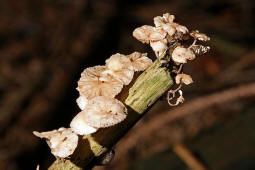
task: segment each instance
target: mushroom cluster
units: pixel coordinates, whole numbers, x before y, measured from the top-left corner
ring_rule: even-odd
[[[78,135],[88,135],[97,132],[98,129],[113,126],[124,120],[127,116],[127,109],[123,103],[115,98],[121,91],[123,86],[127,85],[132,81],[135,71],[143,71],[149,67],[152,63],[152,60],[148,58],[146,53],[135,52],[129,55],[125,55],[118,53],[113,55],[107,60],[105,66],[97,66],[86,68],[81,74],[81,78],[79,79],[77,89],[80,95],[76,101],[81,110],[73,119],[70,124],[70,128],[59,128],[61,129],[41,133],[34,131],[33,134],[41,138],[46,138],[46,140],[51,149],[52,154],[57,157],[64,158],[72,154],[77,146],[78,142]],[[183,64],[195,59],[197,55],[201,55],[209,51],[209,47],[197,44],[197,41],[207,41],[211,39],[204,34],[196,30],[190,32],[186,27],[174,22],[175,16],[167,13],[162,16],[158,16],[154,18],[155,27],[147,25],[142,26],[134,30],[133,35],[135,38],[144,43],[150,44],[152,48],[162,65],[166,64],[175,77],[175,83],[179,86],[174,90],[169,90],[168,95],[168,102],[172,107],[184,102],[183,92],[182,92],[181,88],[183,84],[188,85],[193,82],[191,76],[183,73]],[[191,45],[180,44],[185,40],[188,40],[190,38],[194,39]],[[175,103],[170,102],[175,98],[176,91],[180,94]],[[167,62],[163,62],[165,58]]]
[[[101,128],[106,128],[117,124],[124,120],[127,116],[127,109],[122,102],[114,98],[114,97],[120,93],[124,85],[128,85],[132,81],[135,71],[143,71],[149,67],[152,63],[152,60],[148,58],[146,53],[135,52],[126,56],[118,53],[111,56],[106,62],[105,66],[96,66],[87,68],[81,73],[81,77],[79,80],[77,89],[80,95],[76,101],[81,111],[73,119],[70,124],[70,128],[63,128],[41,133],[34,131],[33,134],[41,138],[45,138],[51,150],[52,154],[56,156],[56,157],[65,158],[72,154],[77,146],[78,142],[78,135],[88,135],[94,133]]]
[[[168,101],[169,105],[174,106],[184,102],[183,93],[181,90],[182,84],[188,85],[193,82],[192,78],[188,75],[183,73],[183,64],[187,63],[190,60],[194,60],[197,55],[201,55],[209,51],[210,47],[201,45],[196,45],[197,41],[209,41],[210,39],[206,34],[201,33],[197,30],[193,31],[189,31],[186,27],[175,22],[174,23],[175,16],[167,13],[162,16],[158,16],[154,17],[154,27],[149,25],[145,25],[137,28],[133,31],[133,36],[138,40],[144,43],[150,44],[150,45],[162,64],[165,63],[172,63],[172,68],[170,71],[176,74],[175,79],[176,84],[180,86],[174,90],[169,90],[168,95]],[[166,62],[161,56],[163,54],[168,50],[169,50],[170,46],[175,47],[171,52],[165,55],[169,57]],[[193,39],[193,43],[188,46],[182,44],[185,40],[189,40],[191,38]],[[179,96],[174,104],[170,101],[175,98],[175,94],[178,90]]]

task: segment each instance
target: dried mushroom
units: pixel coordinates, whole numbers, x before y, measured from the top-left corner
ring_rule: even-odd
[[[124,55],[118,53],[113,55],[108,59],[106,60],[106,64],[107,70],[102,74],[106,75],[111,76],[115,79],[119,81],[125,85],[128,85],[131,81],[132,80],[134,75],[134,70],[131,61]],[[110,97],[112,96],[107,96]]]
[[[147,57],[147,53],[145,53],[133,52],[132,54],[125,56],[130,59],[131,62],[134,69],[134,71],[143,71],[149,67],[152,63],[152,60],[151,59]]]
[[[106,66],[96,66],[94,67],[90,67],[86,69],[82,72],[80,80],[78,81],[78,85],[77,89],[80,93],[81,96],[84,96],[89,100],[97,96],[107,96],[112,98],[116,96],[122,89],[123,88],[123,84],[110,76],[102,73],[106,71]]]
[[[188,85],[192,83],[193,83],[193,81],[191,77],[192,76],[190,76],[186,74],[177,74],[175,78],[176,85],[177,84],[183,83],[187,85]]]
[[[34,135],[41,138],[46,138],[46,141],[49,146],[51,149],[51,153],[57,157],[64,158],[65,158],[71,155],[74,151],[77,146],[78,142],[78,136],[69,128],[63,128],[63,127],[56,130],[54,130],[46,132],[42,132],[40,133],[36,131],[33,132]]]
[[[119,123],[125,119],[127,115],[127,110],[125,106],[119,100],[102,96],[98,96],[89,101],[89,102],[83,113],[84,113],[85,120],[88,125],[97,128],[103,128],[107,127],[112,126]]]
[[[176,47],[173,51],[172,56],[173,61],[177,63],[187,63],[188,60],[194,60],[196,57],[194,53],[191,49],[182,47],[180,46]]]

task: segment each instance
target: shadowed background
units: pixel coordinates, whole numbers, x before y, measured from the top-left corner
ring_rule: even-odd
[[[132,33],[135,28],[144,24],[153,25],[153,17],[168,12],[176,16],[176,22],[187,26],[190,30],[197,29],[211,37],[210,45],[212,50],[207,54],[185,65],[184,72],[192,75],[194,83],[183,89],[186,102],[176,108],[169,107],[164,96],[150,111],[116,146],[116,156],[108,167],[95,167],[99,169],[133,169],[138,170],[147,169],[187,169],[187,165],[171,150],[175,143],[184,143],[203,164],[210,169],[224,170],[255,169],[255,136],[254,127],[255,113],[254,96],[247,94],[241,97],[234,95],[244,92],[239,87],[255,82],[255,72],[254,68],[255,58],[255,21],[255,2],[251,0],[237,0],[193,1],[183,0],[179,1],[163,0],[155,1],[141,0],[135,1],[99,0],[95,1],[71,0],[40,1],[36,0],[0,0],[0,169],[35,169],[36,165],[40,164],[42,170],[48,167],[54,159],[46,143],[32,135],[33,130],[46,131],[61,127],[68,127],[71,120],[79,111],[75,101],[78,96],[76,89],[78,80],[83,69],[90,66],[104,64],[105,59],[118,52],[125,54],[129,54],[135,51],[148,52],[150,58],[155,59],[154,54],[148,45],[143,44],[132,38]],[[234,89],[226,100],[222,91]],[[171,118],[171,115],[176,115],[180,112],[180,117]],[[165,114],[169,114],[169,120],[164,118]],[[153,125],[155,118],[159,126]],[[192,108],[184,106],[192,103]],[[212,94],[220,94],[213,98]],[[196,100],[203,96],[203,100]],[[249,90],[254,93],[254,88]],[[159,122],[165,120],[164,124]]]

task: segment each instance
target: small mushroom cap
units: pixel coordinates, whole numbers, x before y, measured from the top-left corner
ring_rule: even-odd
[[[81,110],[84,110],[88,102],[88,99],[84,96],[79,96],[76,101],[78,105]]]
[[[122,90],[123,86],[123,84],[112,77],[106,74],[102,73],[107,70],[105,66],[96,66],[94,67],[90,67],[86,69],[82,72],[80,80],[78,81],[78,85],[77,89],[80,93],[81,96],[84,96],[89,100],[97,96],[103,96],[114,97]]]
[[[175,27],[176,30],[181,33],[184,34],[188,33],[189,31],[186,27],[177,23],[173,23],[172,26]]]
[[[86,122],[84,117],[84,113],[82,112],[81,112],[77,114],[73,119],[70,124],[71,129],[77,134],[82,135],[86,135],[94,133],[99,129],[89,126]]]
[[[168,14],[170,13],[165,13],[167,14],[163,14],[163,17],[159,16],[154,17],[154,23],[156,27],[159,27],[164,25],[168,23],[173,23],[173,22],[175,18],[175,16],[173,15]]]
[[[117,53],[113,55],[108,59],[106,61],[106,67],[111,70],[114,71],[118,71],[124,69],[128,69],[133,70],[133,67],[131,62],[126,56],[122,54]]]
[[[85,120],[88,125],[97,128],[103,128],[107,127],[112,126],[119,123],[125,119],[127,115],[127,110],[123,103],[122,104],[119,100],[102,96],[98,96],[89,101],[89,102],[86,108],[83,113],[84,113]]]
[[[190,75],[184,74],[177,74],[175,78],[176,84],[180,84],[181,82],[187,85],[191,84],[192,82],[193,84],[193,81]]]
[[[176,31],[181,33],[184,34],[188,33],[189,32],[187,28],[186,27],[174,22],[175,16],[173,15],[168,14],[170,13],[166,13],[162,15],[164,16],[163,17],[159,16],[155,17],[154,19],[154,23],[156,27],[162,27],[164,31],[166,31],[167,32],[169,36],[173,36],[176,32]]]
[[[51,153],[56,156],[59,157],[63,158],[67,157],[72,154],[77,146],[78,142],[78,136],[69,128],[59,128],[58,130],[54,130],[40,133],[36,131],[33,132],[34,135],[41,138],[46,138],[46,141],[51,149]]]
[[[187,60],[191,60],[195,59],[196,56],[195,55],[191,49],[190,51],[190,49],[178,46],[179,47],[177,47],[173,50],[172,57],[173,61],[179,63],[187,63]]]
[[[113,55],[108,59],[106,60],[106,64],[107,70],[105,70],[103,74],[110,76],[119,81],[125,85],[127,85],[132,81],[134,74],[134,69],[132,65],[132,62],[124,55],[118,53],[114,55]],[[109,95],[108,97],[110,97]]]
[[[144,43],[149,43],[151,41],[156,41],[164,39],[166,37],[166,33],[163,29],[159,28],[156,28],[148,25],[144,25],[144,26],[136,28],[133,32],[133,36],[140,41]]]
[[[127,55],[127,59],[128,57],[131,61],[133,67],[135,71],[143,71],[149,67],[152,63],[152,60],[151,59],[147,57],[147,53],[143,53],[135,52],[129,55]]]
[[[197,30],[193,31],[189,34],[195,39],[197,39],[201,41],[209,41],[210,40],[210,36],[209,38],[206,34],[201,33]]]

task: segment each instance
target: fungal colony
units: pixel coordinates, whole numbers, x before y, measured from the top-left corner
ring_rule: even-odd
[[[34,131],[33,134],[41,138],[45,138],[48,144],[51,149],[51,153],[57,157],[64,158],[69,157],[74,151],[78,143],[78,135],[88,135],[96,132],[101,128],[105,128],[116,125],[124,120],[128,116],[127,109],[123,103],[115,98],[122,90],[123,86],[127,85],[132,81],[135,71],[144,71],[152,64],[152,60],[148,58],[146,53],[135,52],[128,55],[118,53],[113,55],[107,60],[105,66],[97,66],[86,68],[81,74],[81,78],[79,79],[77,89],[80,95],[76,101],[81,110],[73,119],[70,124],[70,128],[63,128],[41,133]],[[186,27],[174,22],[175,16],[167,13],[162,16],[158,16],[154,18],[155,27],[147,25],[142,26],[134,30],[133,35],[136,39],[151,46],[162,66],[166,65],[167,66],[171,65],[171,71],[175,77],[175,83],[179,86],[174,90],[169,90],[168,95],[168,102],[172,107],[184,102],[183,92],[181,90],[182,84],[188,85],[193,82],[191,76],[183,73],[183,64],[187,63],[190,60],[194,60],[197,56],[205,53],[211,48],[201,45],[196,45],[197,41],[207,41],[211,39],[204,34],[200,33],[196,30],[190,32]],[[193,43],[189,46],[179,43],[190,38],[193,38]],[[175,98],[177,90],[179,95],[175,103],[170,102]],[[170,46],[175,47],[172,51],[168,50]],[[163,56],[162,54],[167,54]]]

